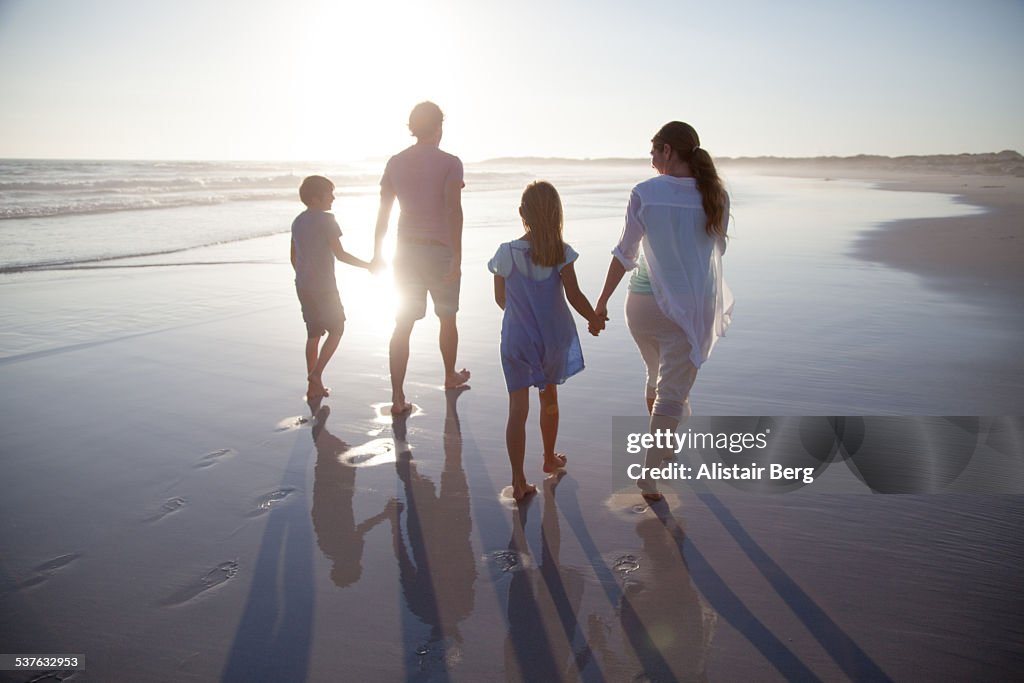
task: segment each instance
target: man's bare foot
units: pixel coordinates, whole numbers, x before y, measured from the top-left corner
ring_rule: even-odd
[[[464,384],[470,379],[471,372],[464,368],[463,369],[447,375],[444,385],[445,389],[452,389]]]
[[[651,503],[656,503],[662,501],[664,498],[662,494],[656,491],[643,491],[642,496],[646,502]]]
[[[534,485],[524,482],[520,484],[513,482],[512,489],[513,498],[517,502],[521,502],[529,496],[534,494],[538,491]]]
[[[413,405],[403,399],[395,399],[391,407],[391,414],[395,416],[401,415],[412,411]]]
[[[561,470],[566,466],[567,460],[567,456],[556,452],[550,459],[545,456],[543,467],[543,472],[546,474],[550,474],[559,470]]]

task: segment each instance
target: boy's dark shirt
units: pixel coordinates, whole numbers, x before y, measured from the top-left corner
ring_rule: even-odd
[[[297,290],[310,291],[338,290],[334,272],[335,255],[331,248],[331,242],[343,234],[333,214],[315,209],[308,209],[296,217],[292,225],[292,241],[295,251],[295,282]]]

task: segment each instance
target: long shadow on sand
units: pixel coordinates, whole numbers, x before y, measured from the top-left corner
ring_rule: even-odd
[[[407,415],[396,417],[393,426],[397,454],[396,470],[403,489],[405,524],[405,536],[400,525],[401,514],[392,517],[393,546],[407,613],[403,618],[404,657],[407,681],[447,678],[448,668],[461,660],[462,637],[458,624],[472,613],[474,604],[474,587],[477,571],[470,538],[472,527],[469,490],[462,464],[462,445],[456,406],[459,390],[449,390],[446,394],[446,413],[444,435],[444,461],[439,492],[433,481],[419,473],[407,440]],[[424,641],[422,624],[429,628]]]
[[[308,674],[314,607],[313,554],[313,538],[306,505],[296,500],[289,504],[282,504],[271,508],[253,572],[253,578],[246,604],[241,617],[222,677],[224,682],[305,680]],[[310,448],[303,434],[294,442],[281,485],[300,491],[305,487]]]
[[[516,562],[509,585],[507,604],[508,632],[505,648],[505,670],[510,678],[515,671],[523,681],[605,681],[604,676],[590,649],[577,618],[585,586],[583,575],[578,569],[560,566],[559,557],[561,542],[555,492],[560,476],[545,480],[541,536],[541,560],[538,568],[531,567],[531,555],[526,536],[527,515],[536,498],[521,502],[513,514],[512,533],[509,543],[510,560]]]
[[[885,682],[891,680],[860,646],[831,619],[828,615],[755,541],[718,497],[710,493],[698,493],[698,497],[714,514],[780,597],[842,670],[853,680],[862,681],[867,680]],[[699,557],[699,552],[680,532],[672,531],[680,528],[664,504],[653,507],[658,517],[676,541],[680,556],[691,555],[695,558]]]

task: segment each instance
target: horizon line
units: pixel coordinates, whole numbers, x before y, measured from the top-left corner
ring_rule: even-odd
[[[1019,151],[1011,149],[1004,149],[997,152],[960,152],[890,155],[871,153],[861,153],[850,155],[784,156],[773,155],[739,156],[712,156],[716,162],[776,161],[781,162],[816,161],[909,160],[963,158],[979,157],[1024,159]],[[274,163],[308,164],[345,163],[352,164],[386,162],[389,155],[356,159],[222,158],[159,158],[139,157],[133,158],[71,157],[0,157],[0,162],[22,161],[79,162],[140,162],[163,163]],[[501,156],[464,162],[471,164],[522,162],[621,163],[649,162],[648,157],[574,157],[523,155],[519,156]]]

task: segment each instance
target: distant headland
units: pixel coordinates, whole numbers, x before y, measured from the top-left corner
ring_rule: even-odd
[[[995,153],[920,155],[891,157],[882,155],[828,156],[795,158],[770,156],[754,157],[715,157],[715,162],[723,166],[737,168],[749,168],[753,170],[814,169],[821,171],[831,169],[842,170],[864,169],[930,173],[964,173],[988,175],[1008,175],[1024,177],[1024,156],[1012,149]],[[583,159],[548,157],[502,157],[487,160],[481,163],[491,165],[625,165],[647,163],[648,159],[614,157]]]

